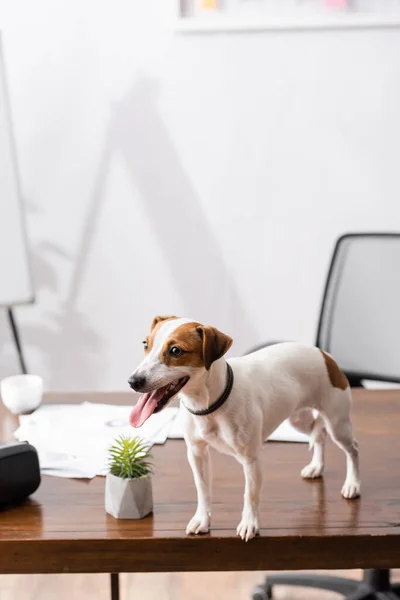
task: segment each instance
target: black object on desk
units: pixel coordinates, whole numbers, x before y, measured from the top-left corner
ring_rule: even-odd
[[[14,502],[22,501],[34,492],[39,486],[41,481],[39,461],[37,451],[33,446],[26,442],[19,443],[0,444],[0,504],[8,504]]]

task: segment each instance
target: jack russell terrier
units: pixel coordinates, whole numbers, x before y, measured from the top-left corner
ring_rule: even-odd
[[[357,497],[360,493],[358,445],[354,438],[350,413],[351,393],[347,378],[330,355],[316,348],[293,343],[281,343],[265,348],[243,357],[225,360],[224,356],[232,344],[232,338],[213,327],[203,325],[190,319],[158,316],[153,320],[150,333],[144,342],[145,358],[129,378],[129,384],[133,390],[143,393],[129,416],[132,427],[140,427],[152,414],[160,411],[178,394],[184,406],[185,434],[189,462],[192,470],[197,491],[198,503],[196,512],[187,526],[186,534],[196,534],[208,532],[210,528],[211,506],[211,476],[209,447],[235,457],[243,467],[245,478],[244,504],[241,521],[237,528],[237,534],[247,542],[259,532],[259,508],[262,479],[260,452],[267,437],[287,418],[297,430],[310,435],[310,446],[313,450],[312,460],[300,473],[305,478],[321,477],[324,467],[324,449],[327,431],[333,440],[346,453],[347,469],[342,495],[348,499]]]

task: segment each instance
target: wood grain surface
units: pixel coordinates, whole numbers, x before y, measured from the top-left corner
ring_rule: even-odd
[[[195,511],[195,491],[183,441],[169,441],[163,446],[155,446],[154,514],[140,521],[118,521],[104,512],[104,477],[85,482],[44,476],[39,489],[27,503],[0,511],[0,573],[55,573],[142,572],[323,569],[400,567],[400,391],[374,391],[356,390],[354,394],[354,419],[356,435],[360,443],[362,478],[362,498],[348,502],[339,495],[345,474],[344,454],[332,444],[328,445],[325,479],[310,482],[301,479],[300,470],[310,459],[306,444],[266,443],[263,450],[264,482],[261,510],[261,536],[246,543],[235,537],[235,528],[240,519],[243,495],[243,477],[240,466],[231,458],[213,452],[214,491],[212,533],[198,537],[187,537],[184,532],[186,524]],[[84,400],[104,402],[130,403],[130,394],[46,395],[46,402],[78,402]],[[16,420],[1,406],[0,413],[0,438],[10,439]]]

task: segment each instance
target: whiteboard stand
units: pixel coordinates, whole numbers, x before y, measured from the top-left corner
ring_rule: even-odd
[[[15,346],[17,351],[21,372],[23,374],[27,374],[27,370],[21,342],[18,328],[15,319],[12,307],[8,307],[7,310],[8,318]]]
[[[34,299],[33,282],[31,272],[26,231],[24,209],[21,196],[12,123],[3,56],[3,50],[0,37],[0,180],[0,306],[6,310],[11,331],[22,373],[27,373],[26,363],[24,358],[20,335],[13,311],[14,306],[32,303]]]

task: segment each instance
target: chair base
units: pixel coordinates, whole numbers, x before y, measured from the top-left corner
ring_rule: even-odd
[[[264,585],[257,586],[253,591],[252,600],[271,600],[273,597],[273,586],[280,585],[306,587],[336,592],[342,595],[347,600],[399,600],[400,596],[400,584],[390,584],[390,572],[387,570],[377,569],[364,571],[364,576],[363,581],[359,581],[327,575],[301,574],[276,574],[268,576]]]

